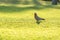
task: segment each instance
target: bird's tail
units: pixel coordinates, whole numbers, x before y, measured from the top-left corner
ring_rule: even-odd
[[[44,20],[46,19],[41,19]]]

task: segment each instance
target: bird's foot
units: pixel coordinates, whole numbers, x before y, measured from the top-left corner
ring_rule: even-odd
[[[38,24],[40,24],[40,22],[35,22]]]

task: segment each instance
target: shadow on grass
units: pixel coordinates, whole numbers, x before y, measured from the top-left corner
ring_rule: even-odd
[[[44,8],[51,8],[60,9],[60,6],[54,5],[45,5]]]
[[[30,10],[39,10],[49,8],[53,8],[60,9],[60,7],[59,7],[52,5],[40,5],[42,6],[38,6],[28,7],[22,7],[10,6],[0,6],[0,12],[20,12]]]
[[[34,10],[43,9],[39,7],[41,6],[37,7],[39,6],[27,7],[22,7],[10,6],[0,6],[0,12],[9,12],[7,13],[12,12],[19,12],[31,10]]]
[[[31,7],[21,7],[9,6],[0,6],[0,12],[19,12],[29,10],[34,8]]]

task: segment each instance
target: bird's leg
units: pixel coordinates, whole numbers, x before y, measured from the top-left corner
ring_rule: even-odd
[[[35,22],[38,24],[40,24],[40,21],[38,20]]]

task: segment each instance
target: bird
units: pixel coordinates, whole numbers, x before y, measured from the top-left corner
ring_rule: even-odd
[[[37,14],[38,13],[34,13],[34,17],[36,21],[37,24],[39,24],[41,20],[46,20],[44,18],[40,18]]]

